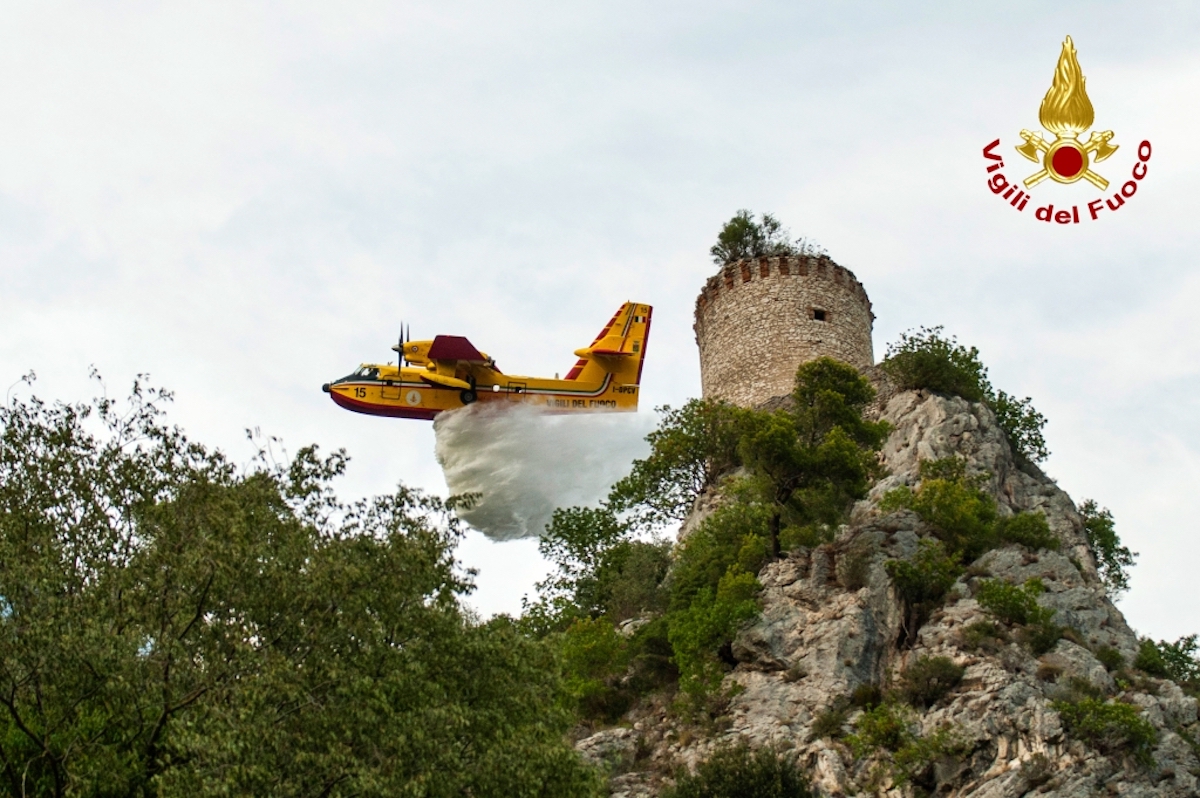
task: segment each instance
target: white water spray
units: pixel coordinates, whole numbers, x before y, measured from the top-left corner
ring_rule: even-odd
[[[466,522],[495,541],[541,536],[555,508],[597,504],[629,469],[633,460],[647,455],[650,449],[643,438],[654,427],[654,415],[643,413],[603,413],[572,415],[549,415],[525,406],[492,407],[482,403],[439,414],[434,423],[436,457],[444,472],[450,494],[477,493],[481,496],[475,507],[458,513]]]

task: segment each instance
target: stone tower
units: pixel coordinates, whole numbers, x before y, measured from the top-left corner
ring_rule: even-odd
[[[768,257],[729,263],[707,281],[696,302],[694,330],[699,348],[703,397],[725,400],[740,406],[753,407],[792,391],[798,365],[825,355],[864,369],[873,365],[872,329],[874,316],[867,293],[853,274],[823,255]]]

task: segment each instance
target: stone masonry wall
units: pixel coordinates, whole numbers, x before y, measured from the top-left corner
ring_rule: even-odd
[[[694,329],[700,354],[703,397],[722,399],[741,406],[755,406],[791,392],[798,365],[826,355],[864,369],[874,364],[871,332],[874,318],[867,294],[853,273],[825,257],[777,257],[743,260],[727,265],[707,281],[696,302]]]

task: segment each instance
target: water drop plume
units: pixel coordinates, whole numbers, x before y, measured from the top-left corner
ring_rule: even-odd
[[[549,415],[525,406],[494,407],[483,403],[440,414],[434,422],[436,456],[451,494],[480,493],[476,506],[459,511],[460,518],[495,541],[540,536],[556,507],[596,505],[629,469],[633,460],[647,455],[650,449],[644,438],[656,421],[650,413],[604,413],[569,415]]]

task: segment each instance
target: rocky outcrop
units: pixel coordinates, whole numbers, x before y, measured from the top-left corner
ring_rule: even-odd
[[[693,766],[722,742],[738,738],[791,751],[813,776],[815,787],[825,796],[864,795],[908,796],[922,793],[1003,798],[1034,794],[1057,798],[1109,795],[1200,796],[1200,758],[1186,736],[1200,737],[1196,702],[1170,681],[1142,677],[1118,682],[1093,653],[1104,647],[1115,649],[1131,662],[1139,641],[1106,594],[1083,531],[1083,520],[1069,496],[1035,467],[1018,466],[990,410],[983,405],[923,392],[904,392],[888,397],[879,412],[894,428],[881,454],[888,473],[857,506],[834,544],[792,552],[762,570],[762,616],[739,633],[732,650],[738,663],[723,685],[732,696],[718,732],[687,732],[667,712],[635,710],[622,744],[641,751],[627,771]],[[1000,514],[1039,510],[1063,543],[1060,551],[1031,552],[1015,544],[988,552],[955,584],[946,603],[909,640],[900,638],[903,613],[884,566],[885,561],[911,556],[928,530],[913,512],[881,513],[878,501],[890,488],[917,484],[919,462],[953,455],[965,458],[969,472],[989,475],[985,488],[997,501]],[[855,756],[843,740],[813,737],[813,722],[861,685],[891,686],[918,658],[945,656],[964,669],[961,684],[931,707],[910,712],[911,732],[928,739],[940,732],[954,743],[901,785],[884,767],[887,754]],[[1037,576],[1047,588],[1039,603],[1055,611],[1054,622],[1072,631],[1039,658],[1014,639],[973,640],[966,628],[988,617],[972,595],[982,575],[1022,582]],[[1054,703],[1082,684],[1105,698],[1134,705],[1158,733],[1151,763],[1138,763],[1117,747],[1102,751],[1068,734]],[[854,579],[838,564],[853,556],[861,559]],[[848,710],[844,728],[848,732],[862,710]],[[643,775],[638,790],[626,795],[654,794]]]

